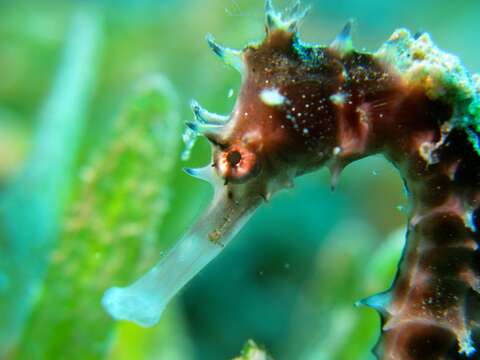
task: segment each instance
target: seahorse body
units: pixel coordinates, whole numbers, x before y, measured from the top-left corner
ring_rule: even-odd
[[[478,141],[480,110],[478,77],[469,75],[457,58],[438,49],[427,34],[411,35],[407,30],[399,30],[375,53],[358,52],[353,48],[349,23],[330,46],[311,46],[299,40],[297,26],[304,13],[297,5],[285,17],[274,11],[271,1],[266,1],[266,37],[263,42],[238,51],[222,47],[208,37],[209,46],[224,60],[242,73],[242,85],[235,108],[230,116],[224,117],[210,113],[193,102],[196,121],[188,124],[187,140],[203,134],[213,143],[213,165],[188,173],[214,183],[218,193],[225,197],[228,211],[241,213],[284,188],[292,186],[294,178],[325,166],[331,170],[334,183],[345,166],[358,159],[375,154],[382,154],[398,168],[409,194],[408,239],[395,281],[390,290],[359,302],[377,309],[382,319],[382,335],[374,352],[379,359],[397,360],[456,359],[477,358],[476,345],[479,341],[478,323],[480,314],[479,278],[480,260],[478,251],[480,216],[480,162]],[[222,245],[233,221],[227,213],[224,220],[209,229],[209,242]],[[211,223],[203,221],[202,229]]]

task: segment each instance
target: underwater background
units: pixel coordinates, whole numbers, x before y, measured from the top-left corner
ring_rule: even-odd
[[[125,286],[154,264],[183,233],[206,206],[212,194],[209,186],[184,174],[182,168],[206,165],[210,155],[209,145],[201,138],[188,161],[181,161],[183,123],[192,118],[189,103],[192,97],[214,112],[228,113],[233,107],[240,81],[238,74],[217,60],[205,44],[204,35],[212,32],[221,43],[238,48],[263,37],[263,0],[242,0],[41,1],[0,1],[0,359],[233,359],[250,338],[266,349],[274,359],[372,359],[370,352],[378,337],[379,317],[372,309],[354,307],[355,302],[390,287],[404,242],[406,199],[398,172],[380,156],[367,159],[346,168],[334,193],[331,188],[327,169],[298,179],[294,189],[280,194],[260,209],[223,254],[191,281],[171,303],[157,326],[146,330],[130,323],[112,321],[100,304],[104,290],[114,285]],[[413,31],[428,31],[440,47],[459,56],[472,72],[480,71],[480,59],[476,45],[479,1],[469,0],[455,3],[445,0],[388,2],[377,0],[310,0],[311,10],[300,31],[304,40],[328,45],[349,18],[354,18],[356,46],[375,51],[397,27],[405,27]],[[278,9],[289,4],[277,0]]]

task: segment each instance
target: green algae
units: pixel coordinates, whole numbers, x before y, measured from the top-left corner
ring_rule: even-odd
[[[476,152],[480,155],[480,105],[479,78],[478,74],[471,74],[465,67],[458,57],[442,50],[434,44],[429,33],[424,33],[414,37],[407,29],[397,29],[387,42],[376,52],[375,56],[396,69],[408,86],[423,88],[430,99],[435,100],[441,100],[452,105],[454,112],[452,119],[445,128],[446,135],[452,128],[460,128],[467,132],[470,141]],[[439,144],[432,144],[432,149],[439,147],[447,137],[443,136]]]
[[[260,347],[252,340],[248,340],[243,349],[242,350],[240,357],[236,357],[236,358],[232,360],[273,360],[268,354],[265,350]]]

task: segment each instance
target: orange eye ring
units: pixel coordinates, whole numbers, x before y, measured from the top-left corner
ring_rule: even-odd
[[[241,183],[257,173],[258,165],[257,156],[251,151],[245,148],[233,146],[227,150],[221,153],[217,161],[217,170],[222,177],[231,182]]]

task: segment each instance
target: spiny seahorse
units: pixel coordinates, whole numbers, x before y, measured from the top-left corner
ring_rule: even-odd
[[[426,33],[412,35],[406,30],[397,30],[376,53],[355,50],[351,37],[351,23],[347,24],[338,37],[328,46],[309,45],[299,40],[298,25],[306,12],[298,3],[283,14],[274,10],[271,0],[266,0],[266,39],[239,51],[220,46],[208,35],[208,44],[221,59],[242,73],[242,84],[234,110],[228,117],[207,112],[196,102],[191,103],[196,121],[187,124],[189,129],[185,136],[190,148],[197,133],[206,136],[213,147],[213,163],[201,169],[187,170],[190,175],[209,181],[215,188],[214,200],[206,212],[166,257],[142,278],[127,288],[112,288],[106,292],[103,303],[113,317],[133,321],[146,326],[155,325],[167,303],[179,289],[219,253],[258,206],[280,190],[292,187],[295,177],[325,167],[330,168],[334,184],[345,165],[374,154],[383,154],[400,172],[409,196],[407,243],[394,282],[389,290],[359,302],[378,310],[382,320],[382,335],[374,351],[378,359],[396,359],[409,360],[478,358],[480,307],[480,258],[478,249],[480,217],[480,77],[469,73],[457,58],[440,50]]]

